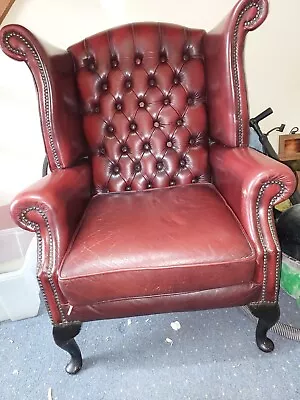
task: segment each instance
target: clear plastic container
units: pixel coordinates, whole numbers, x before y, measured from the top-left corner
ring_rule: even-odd
[[[13,224],[9,217],[9,213],[8,206],[4,207],[0,207],[0,321],[9,319],[14,321],[35,316],[38,312],[40,304],[39,289],[35,275],[37,256],[36,240],[34,234],[23,230]]]
[[[281,284],[281,287],[292,297],[296,299],[298,306],[300,306],[300,261],[293,258],[284,253],[282,255]]]

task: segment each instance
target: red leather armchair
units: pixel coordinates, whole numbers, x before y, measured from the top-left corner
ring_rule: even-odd
[[[37,275],[52,324],[55,342],[72,356],[66,372],[76,373],[82,366],[80,351],[74,339],[83,321],[156,313],[248,305],[259,319],[256,334],[257,344],[262,351],[272,351],[273,344],[266,334],[279,318],[278,296],[281,253],[274,225],[272,210],[274,205],[290,196],[295,188],[295,177],[288,168],[248,147],[248,107],[243,62],[244,43],[247,32],[258,27],[267,16],[268,4],[266,0],[240,0],[223,22],[210,32],[161,23],[138,23],[115,28],[88,38],[54,55],[49,55],[39,41],[24,27],[13,25],[5,26],[1,32],[1,47],[7,55],[19,61],[25,61],[33,74],[38,94],[42,131],[51,173],[16,197],[12,204],[12,216],[22,228],[36,232],[38,240],[38,260]]]

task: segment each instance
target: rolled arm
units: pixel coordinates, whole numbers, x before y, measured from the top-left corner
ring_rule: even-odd
[[[77,226],[83,214],[91,195],[91,170],[89,164],[82,164],[75,167],[61,170],[57,170],[50,174],[19,194],[13,201],[11,207],[11,213],[14,220],[21,228],[36,232],[38,241],[38,258],[37,273],[39,282],[44,295],[49,314],[53,323],[59,323],[64,322],[65,317],[62,305],[64,301],[57,284],[57,270],[65,254]]]
[[[248,144],[248,125],[249,117],[246,84],[244,69],[244,47],[246,35],[249,31],[253,30],[260,26],[266,18],[268,13],[268,0],[239,0],[229,15],[214,29],[207,34],[204,39],[205,66],[206,70],[207,86],[207,100],[210,130],[213,138],[218,141],[230,147],[243,146]]]
[[[276,301],[279,284],[280,258],[281,254],[273,218],[273,206],[286,199],[294,192],[296,185],[296,179],[292,171],[287,166],[264,155],[250,148],[228,148],[215,144],[211,146],[210,159],[214,183],[237,216],[249,237],[256,251],[256,260],[257,266],[254,280],[262,285],[262,293],[259,302],[266,303]]]

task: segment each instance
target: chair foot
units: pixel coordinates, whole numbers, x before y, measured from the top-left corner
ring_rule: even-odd
[[[275,304],[267,305],[249,306],[250,311],[254,316],[258,318],[258,321],[256,331],[256,342],[259,349],[264,352],[268,353],[274,351],[274,344],[271,339],[268,338],[267,335],[268,330],[274,326],[279,319],[280,315],[280,309],[278,303]]]
[[[70,324],[63,326],[57,326],[53,327],[53,337],[56,344],[58,346],[71,355],[71,359],[65,368],[66,372],[70,374],[75,374],[81,369],[82,365],[82,356],[79,348],[74,338],[76,336],[80,333],[81,326],[80,322],[75,324]]]

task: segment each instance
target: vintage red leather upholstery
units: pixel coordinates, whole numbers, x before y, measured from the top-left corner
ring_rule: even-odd
[[[187,184],[193,181],[207,181],[209,175],[207,159],[208,141],[204,70],[202,45],[205,32],[170,25],[154,24],[129,25],[93,36],[69,48],[74,60],[76,77],[82,103],[84,132],[90,148],[95,189],[97,193],[109,191],[140,190],[151,188],[159,188],[177,184]]]
[[[72,305],[93,304],[100,301],[198,291],[247,283],[253,279],[255,268],[255,254],[237,219],[228,207],[225,201],[211,184],[176,186],[163,190],[152,190],[144,193],[136,192],[122,194],[116,193],[95,196],[88,206],[80,227],[59,272],[59,285],[64,295]]]
[[[260,153],[250,148],[227,148],[214,144],[210,150],[210,160],[213,172],[214,183],[235,213],[255,247],[257,267],[254,281],[262,284],[261,302],[271,301],[275,298],[279,288],[279,278],[280,248],[275,230],[273,226],[273,206],[279,203],[286,192],[292,193],[295,187],[295,178],[292,173],[287,174],[285,166],[270,158],[266,157]],[[228,170],[227,165],[233,166]]]
[[[52,173],[16,197],[12,205],[12,216],[22,228],[37,231],[39,246],[38,275],[52,321],[55,326],[64,326],[71,322],[142,314],[255,304],[276,304],[279,285],[280,250],[272,216],[272,207],[292,194],[295,188],[295,177],[289,168],[248,148],[248,105],[243,63],[244,40],[247,32],[258,27],[267,18],[268,0],[240,0],[225,20],[211,32],[162,23],[139,23],[111,29],[86,39],[52,56],[28,30],[18,25],[8,25],[1,30],[1,45],[4,52],[14,59],[26,62],[31,70],[37,87],[44,142]]]
[[[11,206],[13,215],[17,216],[18,223],[22,228],[36,232],[38,240],[38,257],[37,274],[39,282],[46,297],[46,303],[52,322],[61,320],[62,307],[61,305],[64,301],[57,284],[57,267],[61,262],[71,240],[77,226],[83,214],[91,195],[91,171],[88,164],[83,164],[75,167],[62,170],[56,170],[30,187],[17,197]],[[52,274],[48,273],[53,270]]]

